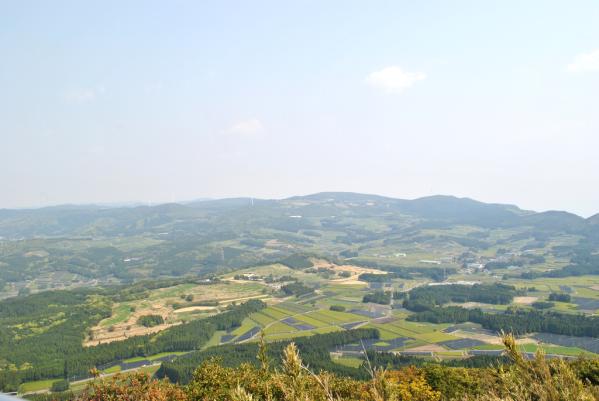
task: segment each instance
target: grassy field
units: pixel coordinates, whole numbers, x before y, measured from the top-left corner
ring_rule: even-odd
[[[103,327],[108,327],[113,325],[127,321],[129,317],[132,312],[132,306],[128,303],[123,303],[113,308],[112,315],[110,318],[103,320],[99,325]]]
[[[361,366],[363,362],[363,360],[359,358],[347,357],[341,357],[339,358],[332,358],[333,361],[338,364],[350,367],[357,368]]]
[[[590,353],[579,348],[575,347],[556,346],[546,345],[524,344],[519,347],[526,352],[536,352],[540,348],[547,354],[554,354],[570,356],[577,356],[583,354],[590,356],[596,356],[596,354]]]
[[[153,361],[166,356],[171,355],[182,355],[186,353],[187,352],[172,351],[174,352],[164,352],[145,357],[138,357],[130,358],[123,360],[123,362],[128,363],[132,363],[141,361],[146,360]]]
[[[222,336],[225,334],[225,331],[216,331],[214,335],[212,337],[205,345],[203,348],[207,348],[213,346],[219,345],[221,341]]]
[[[48,380],[33,381],[21,384],[19,388],[19,393],[26,393],[39,391],[51,388],[52,384],[60,380],[61,379],[51,379]]]
[[[256,322],[249,318],[245,318],[247,319],[244,319],[241,325],[230,333],[233,335],[238,336],[243,334],[250,330],[257,325]]]
[[[264,332],[267,337],[269,337],[273,335],[290,333],[295,333],[299,330],[294,327],[281,322],[275,322],[275,323],[266,328],[265,328]]]
[[[102,370],[103,375],[104,374],[108,374],[117,373],[121,371],[121,367],[120,365],[116,365],[109,368]]]

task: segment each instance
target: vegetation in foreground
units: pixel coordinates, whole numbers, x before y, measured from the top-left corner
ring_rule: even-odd
[[[419,368],[412,366],[396,370],[387,370],[368,365],[369,379],[363,381],[334,375],[326,371],[315,372],[302,361],[297,347],[292,342],[284,348],[280,368],[274,368],[268,356],[265,343],[261,341],[257,357],[259,365],[243,364],[235,368],[225,367],[216,359],[207,360],[197,368],[190,383],[184,387],[164,380],[156,380],[145,374],[117,375],[108,380],[96,379],[78,396],[68,393],[33,397],[39,400],[56,399],[86,401],[122,400],[139,401],[161,400],[184,401],[200,400],[209,401],[249,401],[253,400],[284,401],[441,401],[449,400],[480,401],[591,401],[599,398],[599,360],[578,360],[572,363],[561,359],[546,359],[542,351],[538,351],[534,359],[528,360],[518,350],[513,335],[504,335],[503,341],[510,360],[509,364],[479,368],[456,368],[436,366],[431,369]]]

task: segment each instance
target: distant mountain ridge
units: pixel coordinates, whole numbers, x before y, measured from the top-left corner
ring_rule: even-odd
[[[409,216],[420,221],[443,222],[447,224],[472,225],[486,228],[520,226],[529,226],[544,230],[585,233],[599,229],[599,214],[586,219],[571,213],[562,211],[535,212],[521,209],[515,205],[480,202],[469,198],[459,198],[454,196],[438,195],[408,200],[375,195],[347,192],[323,192],[302,196],[296,196],[279,200],[250,198],[203,199],[184,203],[168,203],[148,206],[140,205],[117,207],[90,205],[66,205],[32,209],[0,209],[0,236],[9,238],[20,237],[66,235],[87,235],[116,234],[121,230],[129,233],[137,227],[148,229],[177,222],[219,218],[226,219],[234,218],[255,220],[284,219],[290,216],[303,216],[324,217],[351,213],[380,216],[391,215]]]

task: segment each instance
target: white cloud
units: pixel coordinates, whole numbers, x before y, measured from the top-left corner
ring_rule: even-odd
[[[584,53],[577,55],[572,63],[567,66],[568,71],[573,72],[599,71],[599,48],[588,53]]]
[[[90,102],[94,100],[99,96],[105,92],[104,87],[97,87],[95,88],[83,88],[73,89],[65,93],[64,98],[71,102],[77,103],[81,103]]]
[[[231,126],[229,130],[230,133],[248,137],[260,135],[264,130],[264,126],[260,120],[256,118],[250,119],[238,122]]]
[[[371,73],[366,77],[366,83],[373,87],[389,93],[399,93],[412,86],[417,82],[426,78],[426,74],[422,72],[407,72],[397,66],[390,66]]]

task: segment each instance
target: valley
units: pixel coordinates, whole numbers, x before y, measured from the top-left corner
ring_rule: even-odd
[[[395,355],[415,363],[466,363],[473,358],[501,358],[503,350],[501,331],[513,331],[520,350],[530,357],[540,348],[551,358],[596,357],[599,353],[599,238],[596,218],[586,219],[560,212],[534,213],[511,206],[485,204],[465,199],[437,197],[408,201],[358,194],[330,193],[277,201],[255,201],[251,205],[244,199],[199,202],[195,204],[100,210],[94,208],[22,211],[0,214],[0,275],[3,300],[0,305],[0,383],[5,390],[16,389],[23,393],[48,391],[54,380],[65,376],[74,383],[86,379],[92,366],[106,375],[133,369],[156,369],[157,374],[175,381],[190,374],[190,370],[209,355],[226,355],[233,346],[242,350],[232,360],[253,362],[252,351],[261,337],[270,345],[322,337],[331,342],[323,368],[356,377],[363,375],[364,351]],[[57,341],[70,352],[68,357],[44,347]],[[52,223],[63,218],[71,223],[58,226]]]

